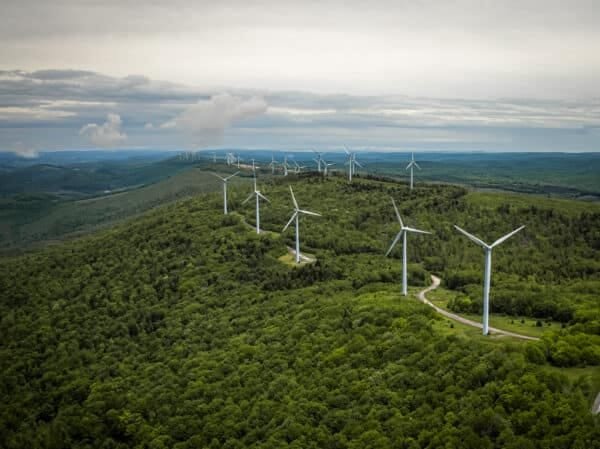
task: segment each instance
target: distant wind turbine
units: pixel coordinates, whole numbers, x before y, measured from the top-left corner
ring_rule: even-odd
[[[217,161],[217,157],[215,152],[213,152],[212,155],[213,155],[212,160],[213,158],[213,163],[216,163]]]
[[[317,164],[318,173],[321,173],[321,164],[323,161],[322,157],[322,153],[321,153],[314,150],[312,151],[316,154],[316,158],[313,159]]]
[[[400,231],[398,233],[394,239],[386,254],[387,257],[391,252],[401,237],[403,237],[403,255],[402,278],[402,293],[405,297],[407,294],[407,236],[408,232],[411,232],[423,234],[431,234],[430,232],[424,231],[409,227],[405,226],[401,218],[400,214],[393,198],[391,199],[398,220],[401,227]]]
[[[227,203],[227,186],[229,179],[230,179],[240,173],[239,172],[239,171],[227,177],[222,177],[214,173],[212,174],[216,177],[222,180],[223,182],[223,188],[224,208],[224,214],[226,215],[228,214]]]
[[[300,173],[302,169],[306,168],[306,166],[301,166],[294,160],[295,167],[294,170],[295,173],[298,174]]]
[[[264,199],[265,201],[270,202],[257,188],[257,184],[256,177],[254,177],[254,189],[253,191],[242,204],[244,204],[250,200],[254,195],[256,198],[256,233],[260,235],[260,199]]]
[[[410,188],[412,191],[413,187],[413,167],[415,166],[420,170],[421,170],[419,165],[417,163],[414,158],[414,153],[413,151],[411,160],[407,166],[406,169],[407,171],[410,167]]]
[[[291,186],[289,186],[294,206],[294,211],[290,219],[283,229],[282,233],[288,228],[291,223],[295,220],[295,227],[296,235],[295,233],[296,240],[296,244],[295,259],[296,263],[300,263],[300,249],[299,226],[299,215],[301,214],[317,216],[321,216],[321,214],[313,212],[306,210],[300,209],[296,200]]]
[[[274,157],[274,155],[272,155],[272,161],[270,162],[269,167],[271,167],[272,171],[272,176],[273,174],[274,176],[277,163]]]
[[[323,171],[325,177],[328,176],[328,168],[331,166],[335,165],[335,163],[327,163],[325,159],[322,159],[323,165],[324,166]]]
[[[288,176],[288,168],[289,166],[287,160],[287,156],[288,155],[284,156],[284,160],[282,164],[282,165],[284,172],[284,176]]]
[[[491,265],[492,249],[523,229],[526,226],[522,226],[500,238],[490,245],[487,244],[478,238],[457,226],[453,225],[457,230],[469,238],[470,240],[484,248],[485,254],[484,282],[483,293],[483,335],[487,335],[489,331],[489,295],[491,279]]]
[[[348,170],[349,182],[352,182],[352,177],[355,173],[356,171],[356,165],[357,165],[362,168],[364,167],[356,160],[356,152],[350,152],[345,146],[344,149],[348,157],[346,164],[348,164],[349,168]]]

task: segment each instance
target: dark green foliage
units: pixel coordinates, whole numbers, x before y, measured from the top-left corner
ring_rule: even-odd
[[[560,367],[597,362],[600,344],[592,334],[598,327],[597,304],[589,301],[599,276],[593,272],[578,283],[557,272],[552,284],[576,297],[569,326],[538,343],[522,344],[457,336],[429,307],[399,296],[400,248],[389,259],[382,256],[397,230],[388,195],[393,193],[408,224],[435,231],[432,237],[409,237],[410,286],[429,284],[427,269],[445,275],[457,270],[476,270],[482,255],[447,228],[451,222],[472,213],[473,232],[484,232],[501,221],[476,209],[460,188],[422,187],[412,194],[400,185],[361,180],[351,186],[339,181],[310,178],[294,186],[300,206],[324,213],[324,218],[301,218],[302,248],[319,258],[314,264],[291,268],[277,260],[293,241],[293,231],[256,235],[251,228],[254,210],[238,206],[246,191],[231,189],[233,214],[223,218],[219,196],[203,195],[155,210],[138,219],[90,237],[0,262],[0,395],[0,448],[174,447],[421,448],[493,448],[598,447],[600,422],[589,411],[590,382],[584,378],[574,382],[542,364],[548,359]],[[515,211],[505,228],[525,219],[530,228],[495,254],[494,295],[499,282],[518,292],[549,292],[551,288],[535,290],[548,275],[554,253],[578,248],[543,244],[549,236],[533,218]],[[261,221],[268,230],[279,232],[289,214],[291,200],[286,185],[272,184],[261,187],[273,203],[264,207]],[[543,220],[555,231],[567,233],[580,225],[557,218]],[[456,274],[457,288],[468,292],[476,278]],[[583,247],[574,253],[582,267],[597,254]],[[509,257],[524,253],[540,266],[509,262]],[[548,302],[562,308],[559,295],[546,297]],[[578,271],[568,264],[563,273]],[[583,243],[586,233],[574,240]]]

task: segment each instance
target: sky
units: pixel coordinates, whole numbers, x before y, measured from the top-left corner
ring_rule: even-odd
[[[341,149],[344,144],[357,150],[568,151],[600,151],[600,3],[596,0],[503,0],[429,0],[362,2],[353,0],[341,1],[235,0],[211,1],[173,0],[168,2],[59,0],[51,2],[3,0],[0,25],[0,149],[33,158],[39,151],[70,149],[113,148],[201,149],[206,148]]]

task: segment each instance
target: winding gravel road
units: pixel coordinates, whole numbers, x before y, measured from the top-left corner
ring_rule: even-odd
[[[466,325],[482,329],[482,324],[465,318],[459,315],[447,311],[435,305],[425,297],[425,294],[439,287],[441,279],[433,275],[431,277],[432,281],[431,285],[418,293],[418,299],[425,304],[433,308],[442,315],[448,318]],[[489,327],[489,332],[493,334],[503,335],[526,340],[538,341],[539,338],[502,330],[497,328]]]

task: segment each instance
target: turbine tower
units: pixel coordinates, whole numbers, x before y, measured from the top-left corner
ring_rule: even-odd
[[[349,182],[352,182],[352,176],[355,174],[356,170],[356,165],[357,165],[362,168],[364,167],[356,160],[356,152],[351,152],[345,147],[344,146],[344,151],[345,151],[348,157],[347,161],[346,162],[349,166],[348,174],[349,178]]]
[[[300,250],[299,227],[299,215],[301,214],[317,216],[321,216],[321,214],[313,212],[306,210],[300,209],[293,193],[292,187],[289,186],[294,206],[294,211],[290,219],[283,229],[282,233],[288,228],[291,223],[295,220],[295,227],[296,235],[295,233],[296,240],[296,244],[295,259],[296,263],[300,263]]]
[[[400,214],[393,198],[392,199],[392,203],[398,220],[401,227],[400,231],[398,233],[394,239],[386,254],[387,257],[393,249],[400,238],[403,237],[403,255],[402,278],[402,294],[407,297],[407,234],[411,232],[423,234],[431,234],[430,232],[424,231],[417,229],[405,226],[401,218]]]
[[[216,163],[217,161],[217,157],[215,152],[212,152],[212,157],[213,163]]]
[[[483,247],[485,252],[484,282],[483,293],[483,335],[487,335],[489,331],[489,296],[491,277],[491,265],[492,249],[523,229],[526,226],[522,226],[500,238],[490,245],[487,244],[478,238],[457,226],[454,225],[455,228],[475,243]]]
[[[415,166],[420,170],[421,170],[419,165],[417,163],[414,158],[414,153],[413,151],[411,160],[407,166],[406,169],[407,171],[410,167],[410,188],[412,191],[413,187],[413,167]]]
[[[277,163],[275,159],[274,160],[274,155],[272,155],[272,160],[269,165],[270,168],[271,166],[272,171],[272,175],[276,174],[275,173],[276,165]]]
[[[256,233],[260,235],[260,199],[264,199],[265,201],[270,202],[257,188],[256,176],[254,178],[254,189],[252,193],[247,197],[248,198],[241,203],[244,204],[250,200],[254,195],[256,198]]]
[[[214,173],[212,174],[216,177],[222,180],[223,182],[223,188],[224,208],[224,215],[228,215],[227,202],[227,186],[229,179],[230,179],[240,173],[239,172],[239,171],[227,177],[222,177]]]
[[[323,169],[324,176],[327,177],[328,175],[328,167],[335,165],[335,163],[327,163],[325,159],[322,159],[323,165],[324,166]]]
[[[316,154],[316,158],[313,159],[317,164],[318,173],[321,173],[321,163],[324,162],[322,158],[322,153],[321,153],[314,150],[312,151]]]
[[[284,176],[288,176],[288,169],[287,156],[288,155],[284,156],[284,163],[283,161],[282,165],[284,172]]]

